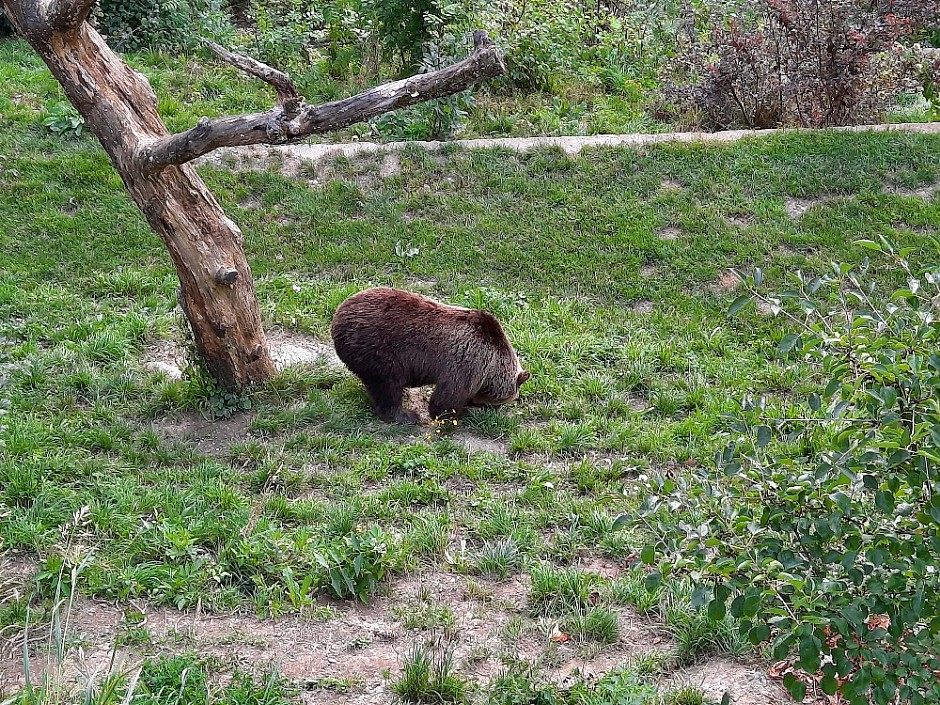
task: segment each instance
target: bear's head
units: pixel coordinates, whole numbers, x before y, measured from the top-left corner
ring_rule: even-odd
[[[514,373],[495,375],[486,380],[481,388],[469,402],[469,406],[496,406],[512,402],[518,398],[521,385],[531,378],[530,372],[521,368],[516,360],[516,368]]]
[[[479,358],[482,381],[474,396],[467,403],[471,406],[496,406],[513,401],[518,398],[520,386],[532,377],[521,365],[516,352],[508,340],[500,324],[492,314],[481,310],[473,311],[475,326],[475,333],[479,338]]]

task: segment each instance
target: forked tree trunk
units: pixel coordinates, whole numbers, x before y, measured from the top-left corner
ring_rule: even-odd
[[[71,31],[32,32],[22,20],[13,3],[13,17],[34,49],[40,54],[110,157],[132,197],[169,250],[180,279],[185,311],[193,331],[195,343],[211,374],[226,387],[232,389],[262,381],[273,375],[274,367],[266,343],[253,281],[244,253],[242,233],[224,213],[191,165],[169,166],[157,172],[145,173],[138,162],[138,155],[154,140],[170,135],[157,111],[156,98],[147,80],[124,63],[86,21]]]
[[[279,105],[266,113],[206,120],[187,132],[171,136],[158,114],[156,97],[146,78],[129,67],[85,20],[93,0],[1,0],[11,20],[44,61],[111,158],[133,199],[168,247],[181,283],[181,303],[191,326],[197,348],[214,378],[229,390],[264,382],[275,371],[265,338],[255,288],[245,255],[241,231],[226,215],[188,161],[222,146],[285,142],[350,125],[390,110],[458,91],[504,70],[501,58],[482,33],[475,36],[476,51],[469,59],[441,71],[382,86],[345,100],[322,106],[306,106],[289,77],[265,66],[212,45],[217,55],[278,88]]]

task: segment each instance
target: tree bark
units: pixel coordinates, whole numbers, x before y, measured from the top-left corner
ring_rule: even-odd
[[[134,201],[169,249],[181,283],[180,301],[193,332],[195,344],[211,375],[229,391],[263,382],[275,372],[265,337],[255,289],[239,229],[226,215],[193,168],[184,162],[224,145],[289,141],[317,131],[291,127],[292,121],[316,122],[317,108],[305,107],[289,77],[260,63],[211,47],[227,60],[278,88],[278,104],[259,123],[254,115],[200,121],[200,125],[180,135],[170,135],[158,114],[156,97],[147,79],[124,63],[86,21],[92,0],[0,0],[14,24],[43,60],[107,152]],[[342,119],[329,119],[332,130],[411,102],[398,98],[378,104],[373,98],[366,101],[372,107],[355,112],[341,108]],[[465,66],[461,80],[442,89],[428,74],[412,89],[425,99],[462,90],[469,85]],[[486,63],[485,72],[471,70],[475,80],[502,72],[502,62],[494,47],[486,46],[481,60],[479,46],[470,64]],[[398,82],[388,96],[400,93],[408,82]],[[381,86],[364,95],[383,93]],[[287,126],[280,131],[277,120]]]

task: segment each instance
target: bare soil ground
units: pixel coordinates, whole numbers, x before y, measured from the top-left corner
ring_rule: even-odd
[[[80,597],[67,612],[70,649],[59,666],[50,652],[47,630],[32,635],[30,667],[33,679],[54,671],[65,683],[84,684],[92,677],[104,677],[112,668],[133,668],[145,657],[194,652],[246,670],[264,672],[273,666],[299,687],[305,701],[335,705],[394,702],[386,682],[400,672],[401,659],[413,644],[428,639],[432,631],[404,627],[402,615],[418,606],[448,609],[453,616],[453,626],[445,630],[460,670],[483,686],[500,672],[506,659],[538,660],[546,677],[562,684],[577,676],[597,676],[655,651],[667,651],[671,645],[669,638],[656,624],[627,608],[618,608],[621,627],[619,641],[598,651],[574,644],[550,641],[552,625],[527,622],[522,629],[507,629],[507,624],[525,614],[527,583],[519,576],[501,583],[436,570],[398,578],[388,585],[387,594],[366,605],[323,601],[324,612],[268,619],[246,614],[208,614],[197,611],[184,612],[137,603],[123,606]],[[738,705],[773,705],[786,702],[781,690],[759,671],[736,661],[718,658],[662,677],[662,686],[697,685],[718,700],[727,689]],[[0,654],[0,692],[12,693],[25,684],[21,645],[12,640]],[[613,578],[621,568],[610,561],[596,560],[580,567]],[[26,580],[30,564],[21,560],[19,567],[9,563],[3,569],[8,582]],[[122,645],[121,638],[132,627],[147,632],[148,642]],[[339,692],[321,687],[332,679],[349,679],[349,692]]]

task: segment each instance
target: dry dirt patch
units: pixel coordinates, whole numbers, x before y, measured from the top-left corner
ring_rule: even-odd
[[[725,270],[720,274],[718,279],[710,285],[711,291],[719,295],[728,294],[736,290],[740,284],[739,278],[730,270]]]
[[[67,681],[77,685],[92,672],[107,673],[113,650],[124,663],[137,663],[142,657],[186,652],[218,657],[225,664],[262,673],[277,664],[281,673],[299,685],[312,685],[327,677],[352,678],[357,685],[349,695],[317,690],[313,700],[319,703],[370,703],[390,701],[383,673],[398,674],[403,656],[414,643],[429,637],[430,632],[405,627],[401,614],[428,606],[449,609],[454,621],[451,636],[458,668],[485,684],[501,670],[503,657],[535,659],[550,647],[557,652],[545,675],[560,682],[575,672],[601,674],[651,650],[667,649],[669,643],[653,624],[622,607],[620,640],[589,659],[572,644],[549,644],[548,635],[531,625],[515,640],[503,633],[506,622],[523,611],[528,587],[523,576],[499,584],[475,578],[472,589],[467,578],[450,573],[434,571],[396,579],[389,587],[388,596],[377,598],[371,606],[331,603],[338,616],[326,620],[296,616],[270,619],[238,614],[218,615],[153,608],[135,604],[144,617],[136,626],[146,629],[152,640],[148,646],[114,646],[125,627],[123,607],[89,599],[76,600],[69,622],[69,643],[81,646],[69,652],[59,674]],[[23,685],[22,663],[18,657],[0,657],[0,684],[9,692]],[[53,668],[50,657],[38,643],[30,660],[34,679]],[[617,567],[606,560],[583,566],[601,573],[616,574]]]
[[[163,373],[167,379],[175,381],[182,378],[182,371],[185,366],[185,353],[183,349],[177,342],[169,340],[158,340],[144,349],[142,356],[142,366],[146,371]]]
[[[926,200],[932,199],[936,194],[940,193],[940,183],[935,183],[913,188],[904,187],[895,185],[886,187],[887,192],[895,195],[920,198]]]
[[[509,446],[508,442],[504,440],[484,438],[473,433],[465,429],[461,429],[453,433],[451,437],[455,442],[461,445],[466,449],[468,453],[474,453],[485,452],[494,455],[508,455],[509,451]]]
[[[250,194],[238,203],[238,206],[243,209],[252,210],[260,209],[263,205],[261,198],[256,194]]]
[[[775,315],[773,310],[770,304],[766,302],[762,301],[757,301],[755,307],[758,314],[764,316],[771,316]]]
[[[661,227],[656,230],[657,237],[661,240],[668,241],[673,241],[677,240],[681,237],[682,233],[681,229],[675,226],[664,226],[666,227]]]
[[[272,357],[276,367],[279,371],[291,366],[315,364],[321,362],[337,367],[342,365],[331,346],[313,337],[284,329],[271,330],[266,334],[271,350]]]
[[[248,435],[251,422],[254,417],[254,412],[241,412],[222,419],[208,418],[196,412],[188,412],[175,417],[163,417],[153,423],[153,429],[166,439],[191,443],[200,454],[218,457],[226,456],[233,444],[243,442]]]
[[[380,168],[379,173],[382,178],[388,178],[397,174],[400,173],[401,167],[400,154],[393,151],[384,155]]]
[[[292,366],[313,364],[324,362],[332,366],[341,365],[331,345],[308,335],[283,329],[274,329],[266,333],[271,353],[276,369],[280,371]],[[173,340],[159,340],[145,348],[141,357],[142,365],[148,371],[163,373],[168,379],[174,380],[181,379],[186,362],[186,353],[182,345]]]
[[[726,691],[730,693],[732,701],[735,705],[785,705],[793,702],[781,687],[769,679],[766,673],[754,669],[740,662],[728,659],[713,659],[681,670],[671,675],[662,685],[680,688],[690,686],[700,688],[709,702],[720,702]]]
[[[737,228],[744,229],[753,225],[755,221],[751,217],[739,215],[735,215],[727,218],[729,224]]]
[[[784,208],[788,216],[795,221],[799,221],[808,210],[815,205],[824,201],[826,199],[818,198],[804,198],[786,197],[784,204]]]

